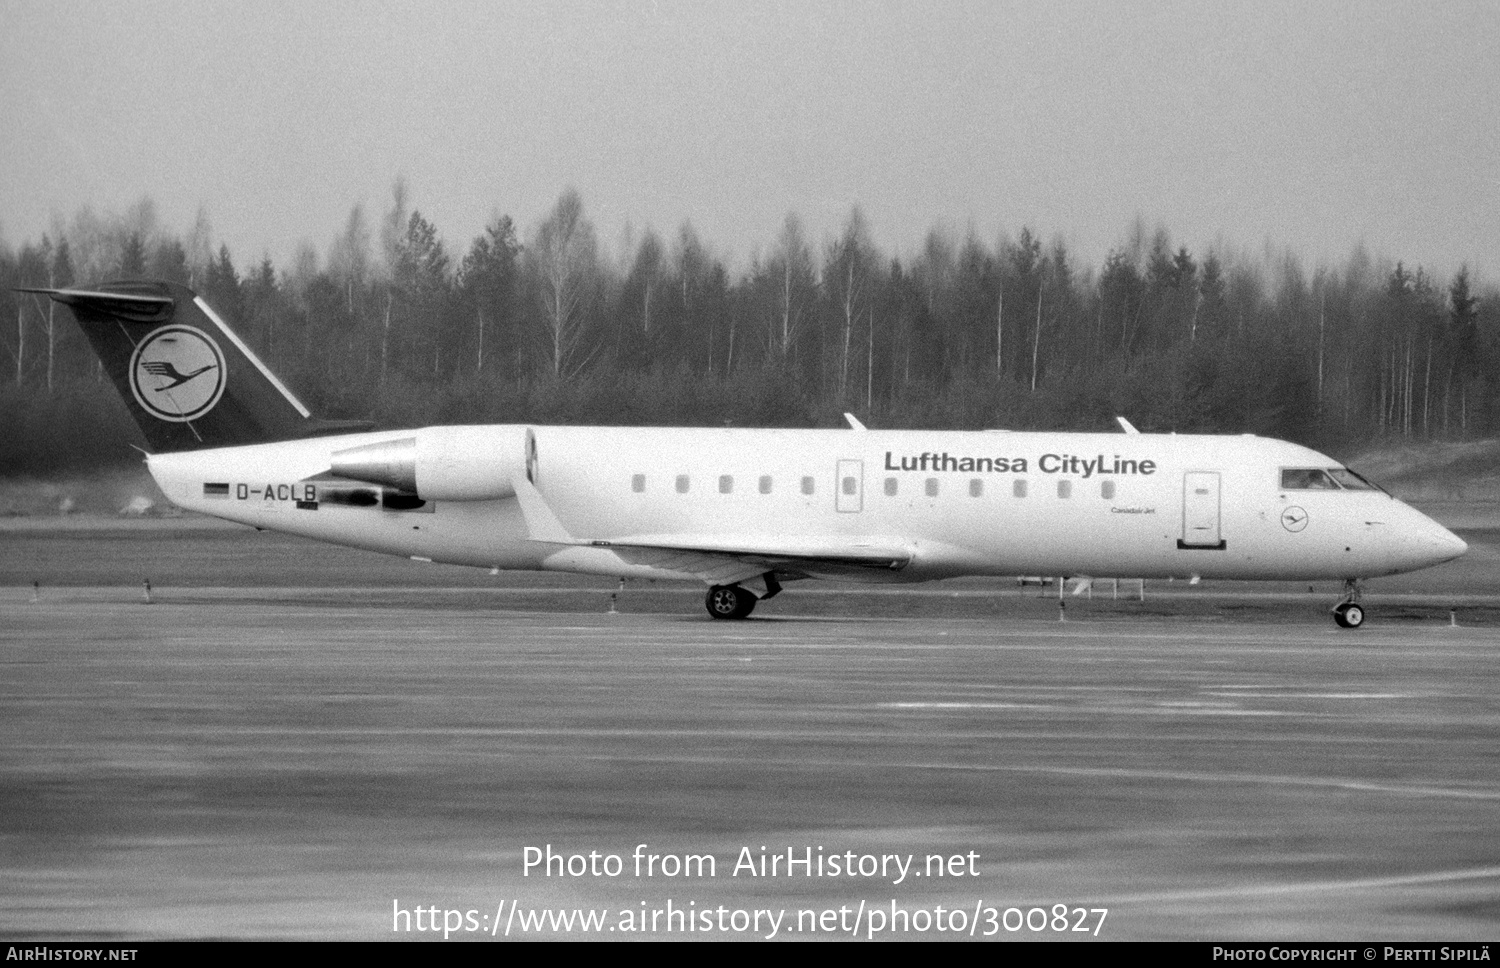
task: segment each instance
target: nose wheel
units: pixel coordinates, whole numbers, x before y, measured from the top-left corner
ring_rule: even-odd
[[[1359,602],[1361,591],[1358,581],[1353,578],[1345,582],[1345,597],[1333,610],[1334,619],[1337,626],[1341,628],[1359,628],[1365,621],[1365,610]]]
[[[1334,612],[1335,623],[1341,628],[1358,628],[1363,624],[1365,617],[1364,609],[1360,604],[1352,602],[1344,602],[1335,607]]]
[[[756,596],[749,591],[737,585],[713,586],[708,592],[705,601],[706,608],[711,617],[718,619],[729,620],[746,618],[752,611],[757,601]]]

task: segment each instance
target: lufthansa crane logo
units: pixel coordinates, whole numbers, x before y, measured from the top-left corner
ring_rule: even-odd
[[[130,363],[130,383],[136,401],[150,414],[165,421],[184,422],[198,418],[213,408],[222,396],[225,384],[224,356],[218,345],[203,331],[186,325],[169,325],[153,331],[136,347]]]
[[[1292,506],[1285,509],[1281,516],[1281,523],[1286,530],[1294,533],[1302,531],[1308,525],[1308,514],[1304,509],[1298,506]]]

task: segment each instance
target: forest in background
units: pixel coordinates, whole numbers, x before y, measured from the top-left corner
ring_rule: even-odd
[[[357,204],[326,252],[302,245],[290,265],[236,261],[202,212],[186,235],[163,228],[149,199],[120,216],[84,210],[18,249],[0,242],[0,408],[0,475],[46,475],[134,462],[141,437],[66,310],[14,287],[88,285],[115,279],[155,278],[179,281],[198,291],[319,416],[372,419],[382,427],[474,422],[832,428],[850,410],[871,427],[1110,430],[1121,413],[1143,431],[1258,433],[1344,454],[1376,442],[1475,439],[1500,431],[1500,292],[1474,287],[1466,266],[1447,279],[1357,248],[1341,265],[1306,267],[1293,252],[1192,251],[1138,222],[1097,267],[1079,264],[1059,238],[1046,243],[1031,227],[993,241],[934,228],[919,253],[901,258],[882,252],[857,207],[834,239],[810,240],[795,215],[739,270],[687,223],[666,238],[649,228],[612,255],[601,246],[578,193],[567,189],[540,221],[522,233],[509,216],[497,215],[461,253],[412,205],[405,182],[396,180],[388,209],[372,216]]]

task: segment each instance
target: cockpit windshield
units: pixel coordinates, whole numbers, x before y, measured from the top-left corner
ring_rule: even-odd
[[[1324,469],[1312,468],[1284,468],[1281,472],[1281,489],[1286,490],[1338,490],[1339,486]]]
[[[1342,467],[1331,468],[1282,468],[1280,481],[1282,490],[1327,490],[1380,491],[1380,488],[1353,471]]]
[[[1345,490],[1372,491],[1380,490],[1380,488],[1352,470],[1345,468],[1330,468],[1328,472]]]

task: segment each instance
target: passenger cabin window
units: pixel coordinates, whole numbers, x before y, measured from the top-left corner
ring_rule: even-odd
[[[733,477],[730,475],[721,475],[719,479],[719,492],[722,494],[728,494],[733,492]]]
[[[764,494],[768,494],[772,493],[772,477],[768,475],[764,475],[759,478],[759,493]]]
[[[1322,469],[1312,468],[1284,468],[1281,472],[1281,490],[1338,490],[1339,486],[1329,474]]]
[[[858,492],[858,479],[853,476],[847,476],[842,479],[842,494],[849,496],[855,496]]]
[[[645,489],[645,481],[646,479],[644,474],[635,474],[632,478],[632,490],[637,493],[642,493]]]
[[[1115,482],[1111,481],[1103,481],[1101,484],[1101,497],[1106,500],[1113,499],[1115,495]]]
[[[690,480],[689,475],[681,474],[676,477],[676,491],[679,493],[688,493],[690,484]]]
[[[927,478],[925,484],[925,492],[928,497],[937,497],[939,493],[939,481],[935,478]]]
[[[1057,496],[1063,499],[1067,499],[1071,497],[1072,484],[1072,480],[1059,480],[1057,483]]]
[[[976,478],[969,481],[969,493],[971,497],[977,498],[982,496],[983,492],[983,479]]]
[[[815,479],[811,476],[804,476],[801,480],[801,492],[805,495],[813,495],[815,492]]]
[[[887,477],[884,481],[884,493],[888,496],[896,496],[898,492],[898,480],[893,477]]]
[[[1016,479],[1013,483],[1013,495],[1017,498],[1025,498],[1027,495],[1027,481],[1024,479]]]

